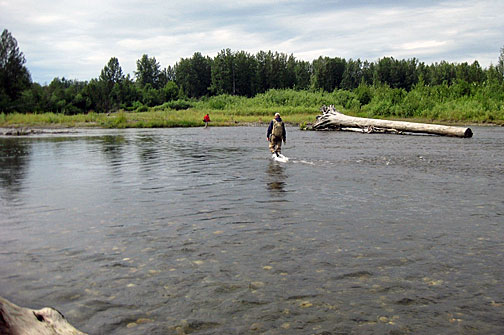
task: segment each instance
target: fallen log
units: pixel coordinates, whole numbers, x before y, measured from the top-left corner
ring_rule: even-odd
[[[87,335],[78,330],[71,325],[60,312],[55,309],[48,307],[43,308],[39,310],[35,310],[18,306],[4,298],[0,297],[0,334],[5,335],[29,335],[33,334],[42,335]]]
[[[322,115],[317,116],[317,121],[313,124],[312,129],[317,130],[341,130],[360,131],[364,133],[373,133],[377,132],[388,133],[397,133],[402,134],[403,132],[435,134],[436,135],[470,138],[473,134],[471,128],[438,125],[399,121],[395,121],[376,119],[364,118],[348,116],[338,111],[332,106],[322,106],[321,110]]]

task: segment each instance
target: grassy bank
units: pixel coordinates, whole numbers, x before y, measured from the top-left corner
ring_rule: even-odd
[[[321,106],[333,104],[343,113],[354,116],[449,124],[483,124],[487,123],[504,125],[504,88],[500,86],[450,86],[442,85],[430,87],[419,84],[409,92],[384,86],[379,87],[361,86],[353,91],[336,90],[335,92],[282,90],[272,90],[251,98],[226,95],[216,96],[195,101],[187,100],[188,109],[180,110],[173,109],[173,104],[169,103],[151,108],[144,106],[135,111],[121,111],[109,114],[100,114],[92,112],[85,114],[69,115],[49,113],[33,114],[0,114],[0,127],[92,127],[115,128],[190,127],[203,126],[202,118],[206,113],[210,114],[212,126],[227,126],[268,123],[275,113],[279,112],[287,123],[298,125],[314,122]]]
[[[179,127],[197,127],[205,125],[202,120],[205,114],[209,113],[211,117],[211,126],[233,126],[240,125],[259,124],[269,122],[272,118],[274,112],[270,111],[260,111],[260,113],[244,113],[244,111],[233,112],[208,109],[193,109],[181,111],[163,110],[150,110],[146,112],[126,112],[122,111],[108,115],[94,113],[74,115],[69,115],[49,113],[37,114],[0,114],[0,127],[25,127],[46,128],[69,127],[134,128]],[[286,121],[293,124],[303,124],[313,122],[315,119],[316,112],[313,113],[305,112],[283,117]]]

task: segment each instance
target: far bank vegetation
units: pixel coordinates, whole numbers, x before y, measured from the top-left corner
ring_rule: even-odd
[[[155,58],[144,54],[137,62],[137,69],[132,76],[123,74],[118,58],[112,57],[95,80],[83,81],[56,78],[49,84],[32,83],[28,70],[24,67],[25,59],[15,39],[4,29],[1,45],[11,57],[2,60],[0,88],[0,126],[36,123],[44,124],[91,125],[110,127],[158,127],[202,125],[203,114],[210,113],[213,125],[229,125],[240,123],[268,122],[275,112],[280,112],[287,122],[298,124],[313,122],[322,105],[334,105],[349,115],[373,118],[421,120],[431,122],[504,124],[504,48],[502,48],[496,64],[483,69],[476,60],[472,64],[440,62],[428,65],[416,59],[401,60],[385,57],[373,62],[341,58],[321,57],[310,62],[298,60],[292,55],[269,51],[252,54],[242,51],[221,50],[213,59],[196,52],[191,58],[183,58],[173,66],[162,68]],[[12,62],[21,73],[10,78],[7,68]]]

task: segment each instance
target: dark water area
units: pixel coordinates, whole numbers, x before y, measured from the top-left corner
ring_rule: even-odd
[[[56,306],[76,328],[92,334],[504,334],[504,128],[473,127],[474,137],[469,139],[429,136],[409,136],[331,132],[303,132],[290,127],[283,153],[291,159],[288,163],[273,162],[268,153],[264,127],[240,127],[232,128],[125,130],[83,130],[73,134],[0,139],[0,295],[24,307]]]

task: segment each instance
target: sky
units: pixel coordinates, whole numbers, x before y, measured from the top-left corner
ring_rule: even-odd
[[[156,58],[162,69],[176,64],[182,58],[190,58],[196,51],[205,56],[215,57],[221,50],[245,51],[253,55],[262,50],[290,54],[299,60],[312,61],[320,56],[335,57],[374,62],[384,57],[399,59],[416,59],[427,64],[443,62],[457,63],[478,61],[483,68],[497,64],[501,48],[504,47],[504,0],[462,0],[456,1],[410,0],[195,0],[0,0],[0,30],[7,29],[17,41],[34,82],[48,85],[55,77],[85,81],[99,77],[101,71],[112,57],[117,57],[124,73],[134,76],[137,61],[145,54]]]

